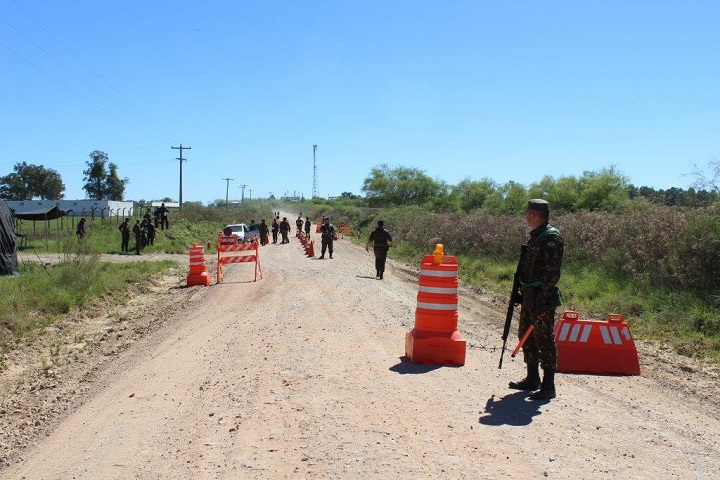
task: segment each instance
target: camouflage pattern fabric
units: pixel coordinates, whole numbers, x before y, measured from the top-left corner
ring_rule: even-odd
[[[555,310],[561,303],[560,294],[557,284],[560,278],[564,245],[559,230],[551,225],[545,224],[532,231],[526,254],[521,261],[520,280],[523,296],[519,328],[519,339],[523,336],[530,324],[535,325],[535,329],[523,347],[525,362],[529,364],[541,364],[544,370],[550,369],[555,370],[557,362],[557,352],[554,336]]]

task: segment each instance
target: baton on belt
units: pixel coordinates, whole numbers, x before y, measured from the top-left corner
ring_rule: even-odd
[[[530,335],[533,331],[535,327],[531,323],[515,349],[514,350],[511,355],[511,358],[514,358],[518,353],[527,340]]]

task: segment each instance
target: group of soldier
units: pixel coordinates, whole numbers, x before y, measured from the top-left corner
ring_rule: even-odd
[[[137,219],[132,227],[130,225],[130,218],[126,218],[124,222],[118,228],[121,233],[121,253],[129,253],[129,244],[132,232],[135,238],[134,250],[136,255],[140,255],[143,248],[149,245],[154,245],[154,242],[158,226],[163,230],[169,228],[169,211],[163,202],[160,207],[156,208],[153,215],[151,215],[151,210],[148,208],[142,220]]]

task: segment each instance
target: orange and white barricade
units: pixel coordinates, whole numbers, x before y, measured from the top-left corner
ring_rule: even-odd
[[[237,235],[226,236],[224,235],[219,235],[217,252],[218,256],[217,263],[217,283],[221,283],[224,277],[223,272],[222,265],[233,263],[254,263],[254,281],[258,280],[258,275],[262,280],[262,276],[259,257],[259,244],[258,240],[246,243],[239,243]]]
[[[353,228],[349,226],[343,222],[342,221],[339,225],[339,231],[340,235],[348,235],[352,236],[353,232]]]
[[[555,337],[558,356],[557,371],[564,373],[606,374],[623,375],[640,375],[640,367],[636,347],[628,326],[622,314],[610,314],[607,321],[580,319],[577,311],[566,311],[555,326]]]
[[[453,365],[465,365],[466,341],[457,329],[458,319],[458,264],[455,257],[444,255],[442,245],[438,244],[434,255],[425,255],[421,264],[414,328],[406,334],[405,351],[407,357],[413,363]]]

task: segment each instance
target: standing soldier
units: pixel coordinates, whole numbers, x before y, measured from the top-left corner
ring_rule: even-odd
[[[308,215],[306,218],[304,225],[304,230],[306,238],[310,239],[311,222]]]
[[[161,230],[165,230],[167,227],[169,230],[169,211],[168,209],[163,202],[159,208],[158,210],[159,218],[160,218]]]
[[[126,254],[129,250],[130,231],[131,232],[129,225],[130,219],[126,218],[124,222],[118,227],[121,232],[121,252]]]
[[[142,246],[142,229],[140,225],[140,220],[136,220],[136,224],[133,226],[132,231],[135,237],[135,247],[136,255],[140,255],[140,251]]]
[[[79,239],[83,239],[86,235],[85,225],[86,219],[85,217],[82,217],[78,223],[76,233]]]
[[[324,259],[324,257],[326,250],[329,252],[329,258],[332,259],[333,257],[333,243],[335,232],[334,226],[330,222],[330,217],[324,217],[323,222],[321,228],[321,254],[320,259]]]
[[[303,228],[303,221],[301,217],[302,216],[298,216],[295,223],[296,223],[296,231],[298,235],[302,230]]]
[[[384,229],[384,220],[378,220],[377,224],[377,228],[372,231],[366,246],[366,251],[369,251],[369,246],[371,242],[373,242],[376,271],[376,279],[381,280],[383,277],[388,250],[392,245],[392,238],[388,230]]]
[[[548,223],[549,217],[549,203],[541,199],[533,199],[528,202],[526,217],[527,223],[532,229],[525,253],[520,261],[519,276],[522,303],[518,334],[521,339],[532,324],[534,329],[523,346],[524,361],[527,367],[527,375],[522,381],[510,382],[509,387],[518,390],[538,390],[529,396],[534,400],[543,400],[555,398],[556,394],[554,379],[557,363],[557,350],[554,337],[555,310],[561,304],[559,291],[557,284],[560,278],[564,244],[559,230]],[[542,365],[544,375],[541,383],[538,364]]]
[[[154,245],[154,241],[156,232],[155,226],[151,220],[148,220],[146,226],[147,234],[147,238],[149,245]]]
[[[271,230],[273,239],[272,243],[275,244],[277,243],[277,239],[279,230],[279,225],[278,218],[280,217],[275,217],[277,218],[274,218],[271,226]]]
[[[141,244],[142,248],[146,247],[148,245],[149,241],[147,235],[147,227],[148,221],[144,218],[141,222],[140,226],[141,232]]]
[[[268,227],[266,223],[265,219],[261,219],[261,221],[259,225],[260,239],[260,244],[265,246],[268,242]]]
[[[287,217],[283,217],[283,219],[280,223],[279,226],[279,230],[282,237],[281,245],[282,244],[290,243],[289,242],[288,233],[290,232],[291,228],[291,227],[288,220],[287,221]]]

